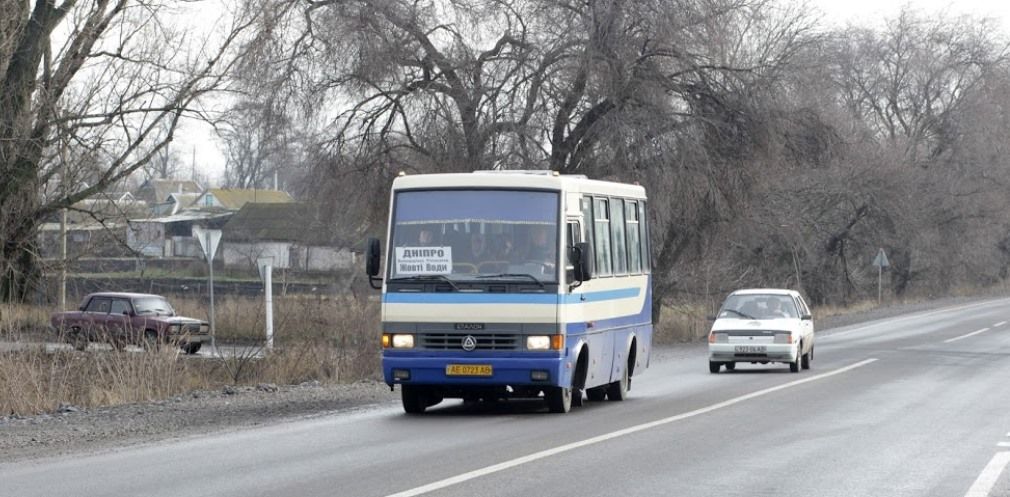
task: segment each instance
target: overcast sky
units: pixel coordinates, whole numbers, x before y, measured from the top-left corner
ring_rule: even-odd
[[[893,16],[906,4],[926,13],[945,12],[950,15],[969,14],[998,18],[1002,23],[1005,32],[1010,24],[1010,1],[990,0],[962,0],[958,1],[940,0],[809,0],[809,4],[823,14],[822,21],[827,26],[844,26],[850,24],[875,26],[882,20]],[[213,130],[205,124],[190,122],[184,125],[173,142],[172,147],[184,160],[187,173],[195,151],[197,170],[210,177],[213,183],[222,182],[225,160],[220,143],[215,139]]]

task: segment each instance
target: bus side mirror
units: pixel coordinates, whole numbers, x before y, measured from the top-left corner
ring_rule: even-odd
[[[369,284],[374,288],[382,288],[374,286],[376,277],[379,273],[381,257],[381,246],[380,241],[376,238],[370,238],[367,243],[366,264],[366,273],[369,278]]]
[[[576,280],[582,282],[588,281],[592,279],[594,270],[594,258],[590,244],[585,242],[575,244],[572,257]]]

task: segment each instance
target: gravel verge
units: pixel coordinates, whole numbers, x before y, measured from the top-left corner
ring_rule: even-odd
[[[290,386],[263,384],[252,387],[227,387],[217,391],[197,391],[165,400],[82,410],[74,406],[61,406],[56,413],[24,417],[0,417],[0,463],[116,448],[208,433],[245,428],[304,417],[365,409],[391,404],[399,398],[382,382],[368,381],[350,384],[324,385],[314,382]]]
[[[103,450],[228,430],[241,429],[298,418],[361,410],[398,404],[399,395],[377,380],[350,384],[321,385],[316,382],[287,386],[264,384],[253,387],[229,387],[216,391],[198,391],[166,400],[85,410],[63,405],[56,413],[25,417],[0,417],[0,463],[21,460]],[[816,324],[818,330],[829,333],[834,329],[905,314],[1000,298],[993,295],[982,297],[956,297],[887,306],[820,319]],[[655,346],[653,359],[663,361],[684,358],[699,353],[701,342]]]

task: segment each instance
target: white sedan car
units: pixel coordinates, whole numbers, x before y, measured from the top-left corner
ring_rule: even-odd
[[[728,370],[734,370],[737,362],[762,363],[789,363],[791,373],[810,368],[814,353],[814,328],[810,311],[801,295],[797,291],[780,289],[749,289],[735,291],[728,296],[715,318],[709,337],[709,372],[718,373],[723,365]]]

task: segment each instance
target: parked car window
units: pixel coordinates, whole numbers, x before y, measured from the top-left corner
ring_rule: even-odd
[[[93,298],[89,303],[87,309],[86,307],[86,312],[103,313],[108,313],[110,308],[110,299],[104,298]]]
[[[175,314],[172,307],[166,299],[159,297],[143,297],[134,299],[134,306],[136,315],[150,314],[171,316]]]
[[[128,301],[124,299],[114,299],[111,304],[111,314],[129,314],[130,310],[130,305]]]

